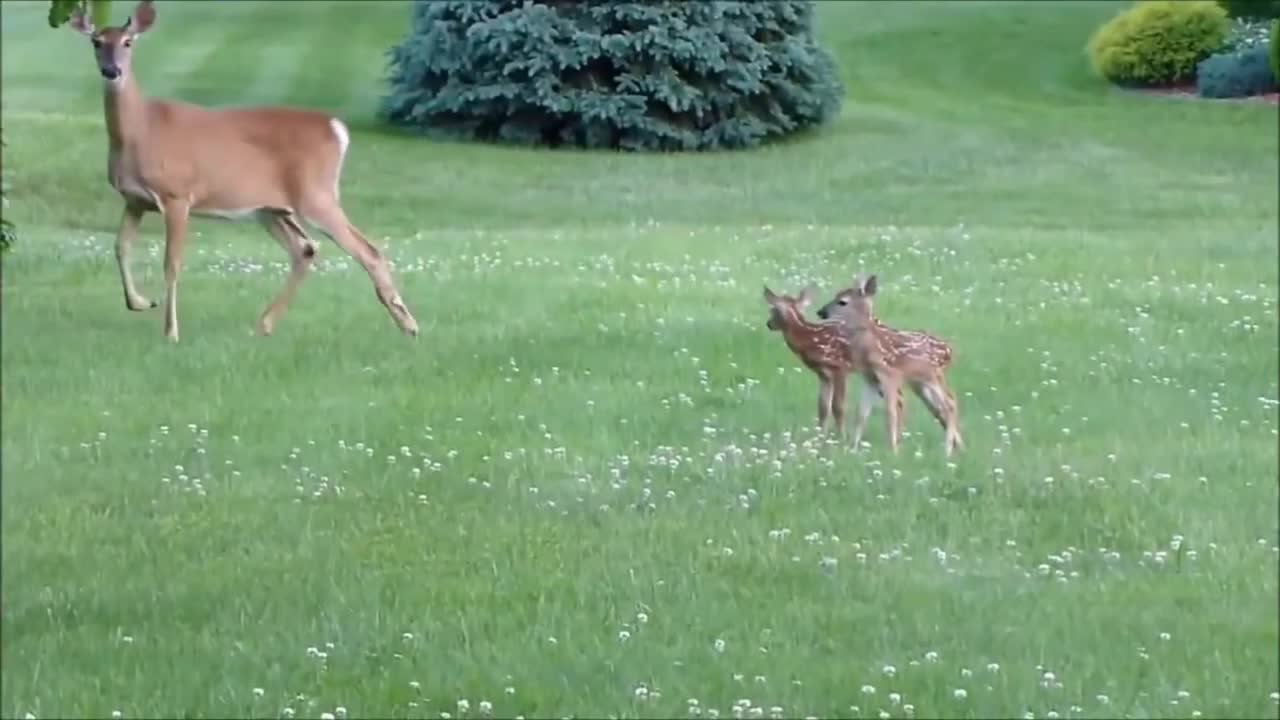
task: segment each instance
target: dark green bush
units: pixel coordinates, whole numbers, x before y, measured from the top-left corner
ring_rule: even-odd
[[[1270,49],[1266,46],[1256,46],[1236,52],[1213,55],[1200,63],[1197,68],[1197,95],[1208,98],[1236,98],[1272,92],[1276,86],[1276,77],[1270,65]]]
[[[1271,26],[1271,21],[1238,18],[1230,21],[1228,34],[1222,46],[1216,52],[1220,53],[1241,50],[1252,46],[1269,42]]]
[[[844,91],[832,59],[814,40],[812,0],[721,2],[650,1],[646,2],[487,0],[417,0],[413,7],[411,32],[389,52],[390,93],[382,100],[380,113],[387,121],[435,134],[527,144],[635,150],[697,150],[747,147],[824,123],[838,111]]]
[[[1211,0],[1148,0],[1136,4],[1113,18],[1096,30],[1086,47],[1093,68],[1103,77],[1115,83],[1127,85],[1163,85],[1184,82],[1193,77],[1197,63],[1222,47],[1227,34],[1228,22],[1225,10]]]
[[[1252,19],[1271,19],[1280,18],[1280,0],[1217,0],[1218,4],[1225,10],[1230,17]]]
[[[1269,53],[1270,65],[1274,76],[1280,81],[1280,20],[1276,20],[1272,22],[1269,43]]]

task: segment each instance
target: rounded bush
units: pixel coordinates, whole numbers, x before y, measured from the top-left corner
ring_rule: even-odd
[[[1213,55],[1200,63],[1197,68],[1197,94],[1206,98],[1237,98],[1273,92],[1276,86],[1276,76],[1270,64],[1271,50],[1266,46],[1255,46],[1240,51]]]
[[[1115,83],[1125,85],[1164,85],[1184,82],[1193,78],[1197,63],[1222,47],[1229,27],[1226,11],[1212,0],[1148,0],[1136,4],[1098,28],[1088,42],[1087,50],[1092,66],[1099,75]]]
[[[1216,0],[1231,18],[1257,19],[1262,20],[1280,18],[1280,0]]]
[[[380,114],[387,121],[433,134],[524,144],[636,150],[697,150],[747,147],[823,123],[838,111],[844,91],[831,56],[814,41],[812,0],[721,2],[534,2],[527,0],[416,0],[409,34],[388,52],[390,91],[381,103]]]

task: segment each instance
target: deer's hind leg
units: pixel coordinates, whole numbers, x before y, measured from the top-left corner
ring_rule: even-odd
[[[946,383],[945,379],[940,375],[938,386],[941,391],[949,409],[948,416],[950,420],[950,427],[949,432],[952,449],[964,448],[964,444],[959,429],[959,424],[958,403],[953,392]]]
[[[905,394],[900,387],[894,398],[897,409],[897,432],[900,437],[906,425],[906,420],[907,406],[904,399]]]
[[[313,262],[316,251],[315,244],[290,212],[286,210],[263,209],[258,215],[258,219],[271,236],[277,240],[290,256],[290,270],[283,289],[261,314],[257,328],[260,335],[266,336],[271,334],[276,321],[292,298]]]
[[[307,221],[319,228],[363,267],[373,283],[376,295],[403,333],[415,337],[418,333],[418,324],[404,302],[394,282],[388,262],[379,249],[372,243],[351,223],[338,203],[336,195],[311,199],[302,211]]]
[[[959,433],[957,416],[958,408],[953,394],[947,386],[943,377],[939,375],[927,381],[916,381],[911,383],[912,389],[927,407],[944,431],[944,451],[949,457],[953,450],[962,444]]]

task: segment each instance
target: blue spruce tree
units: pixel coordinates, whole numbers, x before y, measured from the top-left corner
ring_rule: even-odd
[[[833,60],[814,40],[812,0],[610,2],[606,0],[415,0],[410,33],[388,53],[390,90],[379,111],[388,122],[446,136],[537,145],[664,151],[744,148],[824,123],[838,111],[844,93]]]

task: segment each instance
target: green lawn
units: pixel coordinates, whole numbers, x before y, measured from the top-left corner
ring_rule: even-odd
[[[1204,102],[1126,95],[1091,77],[1082,50],[1089,33],[1118,7],[1108,3],[821,3],[820,36],[837,53],[849,96],[840,119],[821,132],[751,153],[663,156],[538,151],[430,142],[381,129],[374,117],[387,48],[409,27],[407,3],[159,2],[157,26],[136,48],[145,91],[209,103],[282,102],[341,112],[354,129],[342,196],[353,220],[393,258],[403,296],[423,327],[417,341],[399,335],[360,269],[326,240],[318,265],[269,339],[251,336],[256,316],[283,284],[286,256],[258,227],[195,220],[182,286],[180,345],[164,342],[161,311],[126,311],[111,248],[122,204],[106,182],[100,83],[86,40],[45,24],[46,2],[3,2],[2,116],[20,243],[3,265],[3,714],[51,717],[319,717],[605,716],[1084,717],[1277,717],[1278,404],[1277,108],[1257,102]],[[946,463],[939,430],[913,397],[903,452],[889,456],[878,409],[861,454],[813,431],[816,382],[767,328],[761,285],[792,291],[813,282],[826,297],[865,269],[880,273],[879,313],[892,325],[933,330],[951,341],[966,451]],[[140,289],[160,300],[162,224],[149,214],[135,256]]]

